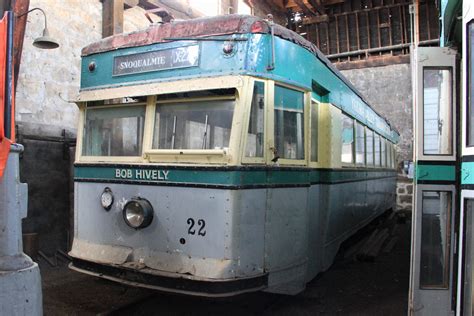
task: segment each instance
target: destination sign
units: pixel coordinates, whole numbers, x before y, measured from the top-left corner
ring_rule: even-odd
[[[113,75],[115,76],[139,73],[165,70],[198,66],[199,62],[199,45],[188,46],[175,48],[127,55],[117,56],[114,59]]]

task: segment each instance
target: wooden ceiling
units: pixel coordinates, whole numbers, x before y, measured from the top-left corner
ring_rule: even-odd
[[[267,1],[282,9],[286,10],[290,9],[295,12],[299,12],[309,16],[314,15],[318,15],[325,14],[325,6],[343,3],[346,1],[344,0],[269,0]]]

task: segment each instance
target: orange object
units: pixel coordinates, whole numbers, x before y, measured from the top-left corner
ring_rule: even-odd
[[[6,101],[5,96],[6,73],[7,51],[8,27],[8,23],[7,12],[4,16],[0,22],[0,176],[1,178],[6,167],[11,144],[14,139],[14,93],[12,96],[12,121],[11,130],[12,140],[5,137],[4,122],[4,117],[5,105]],[[14,92],[14,86],[12,90]]]

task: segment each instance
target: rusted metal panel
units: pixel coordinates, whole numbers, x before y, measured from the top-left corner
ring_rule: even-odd
[[[76,258],[92,261],[92,262],[114,264],[121,264],[125,263],[127,259],[132,252],[132,248],[115,245],[103,245],[99,244],[91,243],[85,240],[74,238],[72,249],[69,253],[70,256]]]

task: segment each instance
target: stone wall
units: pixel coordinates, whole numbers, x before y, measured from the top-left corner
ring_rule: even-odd
[[[398,162],[405,160],[412,160],[413,154],[412,139],[413,141],[412,118],[412,104],[411,73],[410,64],[398,64],[394,65],[341,71],[344,76],[360,91],[377,112],[387,118],[400,133],[400,141],[397,147]]]

